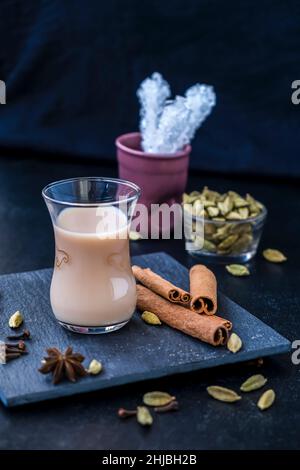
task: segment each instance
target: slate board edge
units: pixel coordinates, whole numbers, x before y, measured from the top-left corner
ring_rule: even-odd
[[[120,386],[141,381],[146,381],[144,373],[138,374],[128,375],[107,381],[98,382],[95,377],[95,383],[84,383],[84,379],[73,386],[66,382],[67,386],[62,385],[54,386],[52,390],[48,391],[47,400],[45,400],[44,392],[34,393],[16,397],[5,397],[0,393],[0,398],[6,407],[13,407],[42,401],[46,401],[84,393],[94,392],[98,390],[103,390],[108,388]],[[214,365],[210,364],[210,360],[192,362],[192,363],[175,366],[171,368],[154,370],[151,371],[151,377],[147,380],[153,380],[164,377],[191,372],[204,369],[213,368],[224,365],[221,358],[214,361]],[[279,355],[290,352],[291,344],[287,339],[286,344],[279,347],[276,345],[276,352],[272,347],[265,349],[261,357],[269,357],[273,355]],[[243,362],[257,358],[257,351],[252,351],[243,356]],[[242,362],[238,359],[238,353],[229,357],[226,365]]]

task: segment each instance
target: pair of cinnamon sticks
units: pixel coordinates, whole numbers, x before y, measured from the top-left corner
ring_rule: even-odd
[[[142,311],[147,310],[156,314],[162,322],[189,335],[215,346],[226,344],[228,337],[228,333],[232,326],[231,322],[215,315],[217,308],[217,284],[216,279],[213,273],[203,265],[195,265],[190,271],[190,293],[174,285],[148,268],[144,269],[137,266],[132,267],[133,273],[135,277],[142,285],[137,285],[137,308]]]
[[[132,268],[135,278],[142,284],[154,292],[172,302],[188,307],[192,310],[198,313],[204,313],[208,315],[212,315],[216,313],[217,307],[217,282],[214,273],[205,266],[199,264],[192,267],[190,271],[190,293],[174,285],[165,279],[155,273],[149,268],[144,269],[138,266],[133,266]]]

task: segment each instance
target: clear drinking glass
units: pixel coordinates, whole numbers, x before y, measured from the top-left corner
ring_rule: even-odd
[[[136,304],[136,287],[130,264],[129,245],[129,228],[135,205],[140,194],[139,186],[124,180],[96,177],[81,177],[51,183],[44,188],[42,193],[52,220],[55,238],[55,260],[50,292],[50,300],[54,314],[61,326],[75,332],[89,334],[96,334],[114,331],[125,325],[133,314]]]

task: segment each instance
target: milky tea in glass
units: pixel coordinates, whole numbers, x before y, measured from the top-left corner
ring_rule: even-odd
[[[135,310],[136,302],[136,287],[130,263],[128,232],[132,213],[139,194],[139,188],[132,183],[126,181],[101,178],[77,178],[53,183],[44,188],[43,195],[51,216],[55,238],[55,260],[50,292],[50,299],[53,312],[60,324],[72,331],[93,334],[114,331],[127,323]]]

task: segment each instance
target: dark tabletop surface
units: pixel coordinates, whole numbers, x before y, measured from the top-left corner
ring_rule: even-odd
[[[300,365],[293,365],[290,354],[266,359],[262,367],[244,364],[200,371],[166,378],[13,409],[6,409],[0,404],[0,449],[229,449],[294,449],[300,447]],[[198,174],[189,177],[189,190],[198,189],[205,184],[221,191],[231,189],[251,193],[268,207],[269,214],[260,249],[271,247],[281,249],[289,259],[282,265],[267,263],[259,254],[249,265],[252,275],[247,278],[234,278],[227,273],[222,265],[211,265],[217,275],[220,288],[223,292],[292,341],[300,339],[299,246],[300,218],[300,191],[296,181],[273,181],[254,178],[235,178]],[[13,273],[52,266],[54,248],[50,219],[41,197],[41,188],[51,181],[68,177],[89,175],[104,176],[117,176],[117,168],[98,163],[72,163],[46,158],[32,159],[3,156],[0,161],[0,273]],[[152,429],[142,429],[134,420],[120,421],[115,414],[119,407],[134,408],[140,401],[143,393],[155,389],[168,390],[178,398],[182,409],[176,413],[157,416]],[[263,413],[255,407],[260,391],[243,396],[242,402],[231,404],[220,403],[208,397],[205,389],[208,385],[217,384],[237,389],[249,375],[262,372],[269,380],[269,385],[276,391],[277,399],[273,407]],[[197,261],[185,253],[183,241],[146,240],[131,243],[131,254],[159,251],[166,251],[188,267]]]

